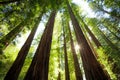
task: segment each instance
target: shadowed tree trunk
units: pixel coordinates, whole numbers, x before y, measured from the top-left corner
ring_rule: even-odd
[[[87,80],[110,80],[110,77],[105,73],[95,57],[91,49],[90,50],[90,46],[88,44],[86,38],[85,40],[85,36],[84,36],[82,31],[76,18],[75,17],[74,13],[73,13],[71,8],[68,2],[67,3],[68,9],[70,16],[71,19],[73,24],[76,36],[78,42],[81,47],[80,51],[82,60],[85,73],[86,79]]]
[[[21,1],[19,0],[11,0],[7,1],[0,1],[0,5],[5,4],[14,3],[18,1]]]
[[[65,64],[65,80],[70,80],[69,70],[68,63],[68,57],[66,45],[66,39],[64,25],[63,28],[63,32],[64,44],[64,52]]]
[[[59,62],[59,68],[58,66],[59,69],[58,76],[57,80],[61,80],[61,76],[60,67],[60,60],[58,60]]]
[[[75,49],[74,42],[73,41],[71,32],[69,24],[68,23],[68,27],[70,38],[71,49],[72,51],[74,63],[75,71],[76,80],[83,80],[82,74],[80,68],[78,60]]]
[[[17,79],[19,75],[23,65],[26,57],[30,48],[30,46],[34,37],[36,31],[38,27],[40,21],[43,14],[42,12],[36,21],[38,22],[36,23],[35,24],[29,36],[24,44],[19,52],[17,57],[13,64],[6,75],[4,79],[5,80],[17,80]]]
[[[30,66],[24,79],[25,80],[48,80],[48,75],[49,61],[50,52],[51,46],[52,38],[54,23],[56,12],[57,11],[53,11],[51,14],[49,19],[46,25],[46,27],[43,34],[41,38],[41,40],[37,49],[35,53],[34,57]]]
[[[83,27],[85,26],[81,26],[82,32],[83,32],[88,43],[91,49],[94,54],[94,55],[96,58],[97,60],[98,58],[98,57],[97,53],[90,40],[87,34],[87,32],[85,28]]]

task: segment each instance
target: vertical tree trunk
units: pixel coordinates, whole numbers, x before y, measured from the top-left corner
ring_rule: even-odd
[[[36,31],[40,21],[43,14],[42,12],[37,20],[37,24],[36,22],[29,36],[24,44],[19,52],[17,57],[13,64],[6,75],[4,79],[5,80],[17,80],[17,79],[19,75],[23,65],[26,57],[30,48],[30,46],[34,37]]]
[[[73,41],[71,32],[69,24],[68,23],[68,27],[70,38],[71,49],[72,51],[74,63],[75,71],[76,80],[83,80],[82,74],[80,68],[78,60],[75,49],[74,42]]]
[[[63,28],[63,32],[64,44],[64,51],[65,63],[65,80],[70,80],[69,70],[68,61],[68,57],[66,45],[66,39],[64,25]]]
[[[41,40],[35,54],[31,64],[25,77],[24,80],[48,80],[48,75],[49,61],[50,52],[51,46],[52,38],[54,23],[56,12],[57,11],[53,11],[51,14],[49,19],[46,25],[46,27],[43,34],[41,38]]]
[[[81,18],[82,23],[83,23],[86,30],[89,34],[91,38],[94,42],[98,49],[101,45],[100,42],[98,40],[90,30],[83,20]]]
[[[86,38],[85,40],[85,36],[84,36],[82,31],[79,25],[79,23],[78,23],[76,18],[75,17],[74,13],[73,13],[71,8],[68,2],[67,1],[68,10],[73,24],[76,36],[78,42],[81,47],[80,51],[82,60],[83,61],[83,65],[85,73],[86,79],[89,80],[110,80],[109,76],[105,73],[100,65],[97,61],[97,60],[94,55],[91,49],[90,50],[90,46],[88,44]]]
[[[13,29],[6,35],[2,38],[0,40],[0,52],[2,52],[2,50],[3,50],[12,42],[10,41],[14,41],[12,40],[17,36],[19,32],[23,30],[24,26],[26,23],[27,22],[30,20],[27,18],[23,21]],[[0,54],[1,54],[2,53],[0,53]]]
[[[0,40],[0,49],[3,50],[7,47],[10,43],[17,35],[23,28],[23,24],[25,24],[21,22],[18,26],[17,26],[5,36]]]

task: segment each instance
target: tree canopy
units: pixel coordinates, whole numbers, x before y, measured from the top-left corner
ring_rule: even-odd
[[[119,80],[120,78],[120,47],[120,1],[118,0],[61,0],[1,0],[0,3],[0,80]],[[91,17],[87,11],[88,10],[90,11],[95,15]],[[84,3],[83,5],[79,3]],[[82,8],[85,7],[85,10]],[[87,5],[88,7],[84,6]]]

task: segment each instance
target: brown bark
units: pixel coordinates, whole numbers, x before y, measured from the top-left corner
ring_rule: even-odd
[[[65,63],[65,80],[70,80],[69,70],[68,63],[68,57],[66,45],[66,41],[65,30],[63,26],[63,32],[64,44],[64,51]]]
[[[13,64],[7,73],[4,79],[5,80],[17,80],[17,79],[19,75],[23,65],[26,57],[30,48],[30,46],[34,37],[36,31],[38,26],[39,22],[40,21],[43,14],[44,13],[41,13],[39,18],[38,19],[37,23],[35,24],[29,36],[24,44],[19,52],[17,57]]]
[[[82,72],[81,72],[78,60],[75,49],[74,43],[72,38],[71,29],[70,31],[70,26],[68,24],[68,27],[70,38],[71,49],[72,51],[74,63],[75,71],[76,80],[83,80]]]
[[[91,49],[90,48],[89,44],[88,46],[87,40],[86,40],[84,35],[82,31],[76,18],[75,17],[74,13],[73,13],[71,8],[68,2],[67,1],[68,10],[73,24],[76,36],[78,42],[81,47],[80,51],[82,60],[85,73],[86,79],[89,80],[110,80],[110,77],[105,73],[95,57]]]
[[[0,5],[12,3],[14,3],[18,1],[21,1],[19,0],[11,0],[7,1],[0,1]]]
[[[48,75],[49,61],[50,52],[51,46],[52,38],[54,23],[56,12],[57,11],[53,11],[51,14],[49,19],[46,25],[46,27],[42,36],[38,47],[36,51],[33,59],[31,64],[25,77],[24,80],[48,80]]]

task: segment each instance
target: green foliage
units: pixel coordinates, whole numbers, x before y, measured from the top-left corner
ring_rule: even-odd
[[[66,0],[40,0],[21,0],[20,2],[12,3],[6,5],[0,6],[0,39],[1,39],[15,28],[20,24],[22,25],[18,26],[24,28],[22,32],[18,27],[14,32],[15,32],[13,35],[19,31],[18,35],[22,35],[32,29],[34,24],[39,20],[37,19],[43,9],[44,14],[43,19],[44,17],[43,23],[46,23],[50,13],[53,9],[58,10],[58,15],[57,13],[55,24],[52,41],[52,42],[49,65],[49,80],[56,80],[58,76],[58,72],[60,71],[61,75],[61,80],[65,80],[65,71],[64,67],[65,67],[64,61],[63,44],[63,40],[62,33],[63,35],[62,26],[63,23],[66,31],[66,35],[68,56],[69,67],[70,71],[70,76],[71,80],[75,80],[74,66],[73,61],[73,56],[72,58],[69,42],[69,36],[67,27],[70,20],[66,6]],[[120,17],[120,9],[119,11],[120,5],[119,6],[120,2],[119,0],[88,0],[88,2],[93,11],[97,12],[97,14],[101,15],[101,11],[102,13],[106,13],[110,16],[107,17],[105,16],[94,18],[87,18],[81,13],[83,12],[79,6],[70,2],[72,1],[70,0],[69,1],[76,16],[79,22],[79,24],[83,25],[78,17],[78,15],[85,21],[91,30],[100,42],[102,44],[102,48],[101,48],[96,51],[100,54],[98,54],[98,60],[102,65],[104,69],[105,70],[109,73],[111,78],[114,80],[118,79],[116,78],[120,73],[120,62],[119,55],[120,57],[119,51],[113,50],[107,43],[96,28],[100,28],[101,31],[105,34],[106,38],[110,40],[116,46],[120,48],[120,40],[119,42],[120,34],[120,25],[119,21]],[[16,39],[12,40],[12,39],[16,37],[10,37],[12,36],[8,35],[8,39],[6,39],[16,43],[16,45],[11,44],[4,50],[3,51],[4,54],[0,56],[0,80],[3,80],[4,77],[15,59],[20,49],[19,50],[18,44]],[[34,40],[26,59],[18,80],[23,80],[23,79],[32,60],[36,47],[39,43],[40,38],[42,34],[42,32],[39,33],[41,34],[37,36],[36,40]],[[0,54],[2,53],[2,47],[4,47],[4,45],[0,43]],[[76,42],[75,37],[73,30],[72,29],[73,39],[74,37],[74,42]],[[78,54],[79,60],[81,60],[79,55]],[[62,19],[60,18],[63,18],[63,22],[62,24]],[[80,66],[81,64],[82,62],[80,61]],[[59,69],[59,65],[60,63],[60,67]],[[3,41],[8,42],[4,40],[3,40]],[[39,26],[42,27],[44,26]],[[118,37],[117,39],[116,36]],[[82,70],[83,72],[83,67]]]
[[[105,69],[103,70],[107,71],[110,76],[112,80],[116,80],[117,79],[115,74],[114,74],[112,70],[112,65],[113,67],[114,62],[109,61],[108,58],[109,56],[105,54],[105,53],[104,49],[100,48],[97,50],[98,56],[98,60],[102,65],[101,66]]]
[[[11,66],[16,57],[19,50],[18,48],[15,47],[17,46],[11,45],[10,44],[4,52],[4,55],[0,55],[0,80],[3,80],[7,72]]]

